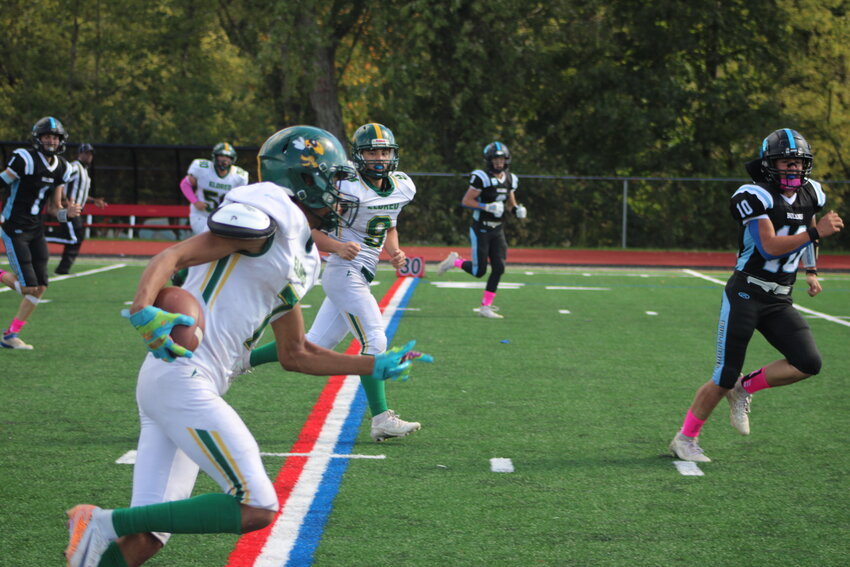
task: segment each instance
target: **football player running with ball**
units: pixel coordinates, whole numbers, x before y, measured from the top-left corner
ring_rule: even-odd
[[[519,220],[527,217],[527,208],[518,204],[514,195],[519,182],[517,176],[509,171],[511,160],[509,148],[501,142],[495,141],[486,146],[483,152],[487,170],[474,170],[471,174],[468,188],[461,202],[462,206],[472,209],[472,224],[469,231],[472,253],[472,260],[461,259],[456,252],[452,252],[438,265],[437,276],[441,275],[456,266],[477,278],[484,277],[489,260],[491,269],[478,312],[480,316],[493,319],[504,318],[493,303],[500,280],[505,270],[507,254],[507,243],[504,231],[504,215],[511,211]]]
[[[827,199],[820,183],[809,178],[812,170],[813,157],[809,144],[797,131],[779,128],[763,140],[759,159],[747,163],[746,167],[754,182],[742,185],[732,196],[730,208],[733,217],[740,225],[738,261],[724,291],[718,328],[716,364],[712,378],[699,388],[687,413],[682,427],[670,444],[670,453],[685,461],[710,462],[697,442],[701,429],[715,407],[725,397],[729,402],[731,424],[743,435],[750,434],[749,413],[752,394],[764,389],[788,385],[818,374],[821,368],[821,357],[808,324],[793,306],[791,293],[801,259],[806,271],[807,293],[813,297],[823,291],[817,276],[815,246],[820,238],[831,236],[843,228],[843,220],[832,210],[816,221],[815,214],[823,209]],[[756,329],[784,357],[744,376],[740,374],[744,363],[748,344]]]
[[[341,194],[337,185],[355,174],[339,141],[326,131],[309,125],[282,129],[266,141],[259,153],[261,182],[231,190],[209,220],[209,230],[172,246],[153,258],[142,275],[128,316],[150,351],[139,372],[136,394],[141,423],[130,508],[108,510],[81,504],[68,511],[70,540],[65,552],[69,567],[139,566],[158,552],[172,533],[246,533],[269,526],[279,508],[275,488],[265,472],[256,440],[236,412],[224,400],[235,363],[270,324],[277,341],[278,356],[283,369],[312,375],[359,374],[377,380],[407,376],[412,359],[429,357],[411,351],[412,343],[378,356],[345,355],[312,344],[306,338],[299,299],[317,282],[320,260],[311,232],[314,227],[332,231],[340,224],[349,226],[360,203]],[[174,325],[195,323],[190,316],[164,312],[151,304],[174,270],[189,267],[189,273],[183,288],[194,295],[204,311],[205,336],[193,353],[173,343],[168,333]],[[219,484],[221,492],[190,497],[200,468]]]
[[[381,312],[370,288],[382,250],[386,250],[394,268],[404,266],[406,255],[400,247],[396,224],[400,212],[414,197],[416,190],[413,182],[407,175],[396,170],[399,159],[399,147],[391,130],[381,124],[367,123],[357,129],[352,139],[352,157],[357,169],[357,179],[341,183],[341,192],[359,199],[359,208],[350,226],[339,226],[332,231],[313,230],[314,239],[320,250],[330,253],[322,278],[322,286],[326,295],[306,339],[325,348],[335,348],[350,332],[361,343],[361,354],[376,356],[386,352],[387,340]],[[403,421],[387,404],[384,382],[362,375],[361,381],[372,414],[371,437],[379,442],[391,437],[402,437],[420,429],[420,423]],[[253,366],[277,360],[274,342],[252,351],[249,362]]]

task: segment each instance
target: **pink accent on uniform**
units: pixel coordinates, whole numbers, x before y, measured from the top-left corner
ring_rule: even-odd
[[[24,321],[14,318],[9,328],[6,333],[9,334],[14,334],[19,333],[22,328],[26,325],[26,321]]]
[[[180,183],[180,188],[185,197],[189,200],[190,203],[194,203],[199,200],[194,192],[192,185],[187,176],[183,178]]]
[[[1,280],[3,276],[6,272],[5,270],[1,269],[0,270],[0,278]]]
[[[493,302],[494,299],[496,295],[496,293],[487,291],[485,291],[483,295],[482,305],[486,306],[490,306]]]
[[[702,427],[706,420],[701,420],[695,417],[690,408],[687,413],[682,427],[680,431],[682,435],[690,437],[697,437],[699,434]]]
[[[460,257],[459,257],[455,259],[454,263],[454,267],[458,267],[458,268],[462,267],[462,265],[466,260]]]
[[[801,178],[797,176],[788,176],[790,177],[783,176],[782,186],[793,189],[798,189],[801,185]]]
[[[772,387],[767,382],[765,376],[765,369],[763,368],[749,374],[742,379],[742,386],[744,390],[751,394],[761,390]]]

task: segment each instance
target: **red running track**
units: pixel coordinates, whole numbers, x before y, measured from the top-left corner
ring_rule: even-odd
[[[509,248],[508,264],[599,266],[641,266],[718,268],[731,269],[735,262],[735,253],[671,251],[653,251],[565,249]],[[81,254],[85,256],[150,257],[174,243],[173,241],[121,240],[87,240],[83,245]],[[469,254],[469,247],[436,247],[404,246],[407,256],[421,256],[428,262],[439,262],[451,251],[455,250],[463,256]],[[834,255],[822,254],[818,261],[819,268],[829,270],[850,270],[850,255]],[[61,254],[61,245],[50,244],[49,248],[51,255]]]

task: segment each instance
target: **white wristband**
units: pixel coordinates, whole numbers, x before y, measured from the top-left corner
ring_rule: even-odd
[[[60,223],[61,222],[67,222],[68,220],[68,210],[66,209],[61,209],[57,211],[56,216]]]

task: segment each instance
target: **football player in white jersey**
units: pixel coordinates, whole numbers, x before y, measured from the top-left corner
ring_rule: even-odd
[[[376,355],[386,352],[387,342],[382,315],[370,288],[382,250],[386,249],[394,268],[403,267],[406,256],[400,247],[396,226],[399,213],[414,197],[416,191],[414,183],[407,175],[396,170],[399,159],[399,147],[391,130],[379,123],[366,123],[356,130],[352,142],[352,157],[357,169],[357,178],[341,184],[341,192],[359,199],[359,208],[350,226],[339,226],[332,232],[313,230],[313,237],[320,250],[330,253],[322,278],[322,287],[327,295],[307,335],[307,340],[326,348],[334,348],[351,332],[361,345],[361,354]],[[361,381],[372,413],[371,436],[378,443],[392,437],[402,437],[421,428],[420,423],[403,421],[388,407],[384,383],[363,375]],[[267,344],[250,354],[252,366],[276,360],[274,344]]]
[[[192,230],[195,235],[207,230],[207,220],[210,213],[221,203],[224,196],[228,191],[236,187],[248,184],[249,178],[247,171],[235,165],[238,156],[232,145],[226,142],[222,142],[215,145],[212,151],[212,160],[196,159],[191,163],[186,176],[180,184],[181,191],[191,204],[189,217]]]
[[[151,350],[140,369],[136,393],[141,423],[130,508],[105,510],[92,505],[79,505],[68,511],[70,541],[65,553],[70,567],[140,565],[160,550],[171,533],[246,533],[269,525],[279,507],[275,490],[263,467],[258,445],[243,421],[222,397],[229,385],[235,361],[257,340],[265,326],[270,325],[277,340],[279,360],[283,369],[317,375],[346,374],[371,375],[376,381],[406,375],[412,360],[423,355],[410,351],[411,344],[375,357],[337,353],[306,341],[299,300],[318,279],[320,258],[311,237],[311,228],[334,229],[338,224],[349,225],[359,205],[339,192],[337,182],[355,175],[339,141],[326,131],[308,125],[283,129],[267,140],[259,152],[261,182],[232,190],[209,219],[209,230],[174,245],[153,258],[142,275],[128,317]],[[174,343],[168,335],[175,324],[194,324],[192,317],[162,311],[151,304],[174,270],[189,267],[185,288],[201,303],[205,320],[205,337],[193,353]],[[199,467],[219,484],[223,492],[190,497]]]

